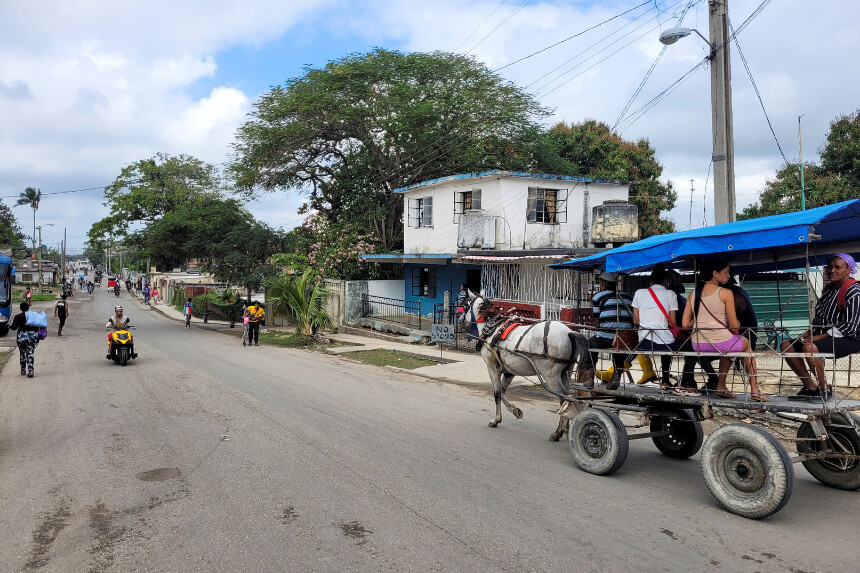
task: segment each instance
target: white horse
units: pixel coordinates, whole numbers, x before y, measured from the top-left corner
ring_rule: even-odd
[[[580,334],[573,331],[560,321],[544,321],[533,324],[524,324],[513,329],[504,340],[491,344],[499,330],[505,327],[505,320],[498,320],[499,314],[483,295],[477,295],[469,291],[469,297],[460,320],[461,326],[469,325],[473,337],[477,325],[481,356],[486,363],[493,388],[497,414],[489,423],[489,427],[496,427],[502,420],[501,404],[504,403],[508,410],[519,420],[523,417],[522,411],[507,400],[505,393],[515,376],[538,376],[545,388],[560,398],[569,395],[570,372],[576,368],[579,373],[587,371],[590,363],[587,340]],[[558,441],[567,430],[567,418],[561,415],[558,427],[550,436],[550,441]],[[496,326],[485,335],[481,331],[488,321]]]

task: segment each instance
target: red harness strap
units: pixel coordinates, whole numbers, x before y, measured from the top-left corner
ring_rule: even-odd
[[[510,333],[512,331],[517,327],[522,325],[523,323],[516,322],[511,324],[505,328],[504,329],[501,335],[500,340],[506,340],[506,339]]]

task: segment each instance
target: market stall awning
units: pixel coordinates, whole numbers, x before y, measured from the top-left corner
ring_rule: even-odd
[[[675,233],[655,236],[619,247],[602,253],[551,265],[555,269],[594,270],[629,273],[647,270],[661,262],[670,267],[692,269],[694,259],[718,256],[728,260],[738,274],[804,267],[808,259],[810,265],[824,265],[835,252],[846,252],[856,257],[860,252],[860,200],[856,199],[832,205],[791,213],[741,221]]]

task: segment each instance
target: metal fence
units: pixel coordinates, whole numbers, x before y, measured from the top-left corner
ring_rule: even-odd
[[[363,318],[370,317],[406,325],[411,327],[420,328],[421,324],[420,307],[420,302],[389,298],[366,294],[361,294],[361,300],[362,304],[361,309],[361,315]]]
[[[468,310],[461,305],[456,303],[435,303],[433,319],[434,324],[446,324],[455,326],[455,336],[453,344],[444,344],[443,347],[466,352],[476,352],[476,340],[468,337],[469,324],[460,325],[460,317]]]

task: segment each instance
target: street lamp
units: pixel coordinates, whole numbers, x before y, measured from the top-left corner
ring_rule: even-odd
[[[671,45],[694,32],[707,43],[710,49],[711,89],[712,123],[713,139],[714,145],[712,159],[714,167],[714,203],[716,224],[735,221],[736,217],[736,206],[734,172],[734,161],[730,67],[727,0],[709,0],[709,20],[710,42],[695,29],[679,27],[663,30],[658,39],[665,45]]]

